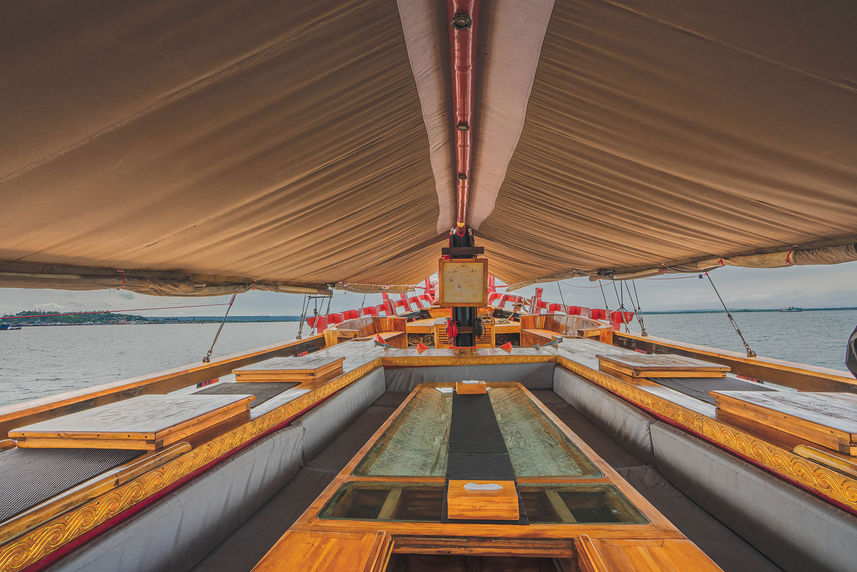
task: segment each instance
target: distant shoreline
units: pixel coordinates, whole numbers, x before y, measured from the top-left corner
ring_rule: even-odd
[[[721,309],[704,309],[682,310],[653,310],[649,311],[643,310],[642,314],[680,314],[703,313],[721,313],[725,310]],[[857,310],[857,307],[824,307],[820,308],[802,308],[798,311],[787,312],[789,313],[795,313],[817,311],[838,311]],[[744,312],[784,312],[784,308],[769,308],[765,309],[730,309],[731,313]]]
[[[13,320],[0,322],[18,326],[31,327],[54,326],[105,325],[151,325],[174,324],[198,324],[219,323],[223,320],[222,316],[183,316],[171,317],[161,316],[145,317],[137,315],[123,315],[121,320],[74,322],[52,322],[49,317],[45,317],[38,321],[28,323],[23,321]],[[230,323],[295,323],[300,321],[300,316],[283,315],[285,316],[262,315],[260,316],[230,316],[225,320]],[[690,310],[642,310],[641,315],[702,314],[723,313],[723,309],[694,309]],[[803,308],[799,311],[787,312],[792,313],[828,311],[844,311],[857,310],[857,307],[832,307],[830,308]],[[782,308],[744,309],[729,310],[733,313],[752,313],[769,312],[784,313]]]

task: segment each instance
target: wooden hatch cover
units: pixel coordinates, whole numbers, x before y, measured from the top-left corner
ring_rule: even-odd
[[[20,448],[80,448],[103,449],[156,450],[185,439],[192,435],[224,422],[249,417],[249,404],[255,398],[251,395],[145,395],[18,428],[9,433],[10,437],[16,439]]]
[[[274,358],[234,370],[237,382],[283,382],[316,383],[324,382],[342,374],[345,357],[323,356],[305,356],[303,357],[294,357]]]
[[[648,378],[667,377],[674,378],[678,377],[701,378],[724,377],[731,367],[682,356],[670,354],[630,354],[624,355],[597,355],[599,362],[599,369],[606,372],[617,372],[632,377]]]
[[[857,395],[843,393],[774,391],[766,392],[722,391],[711,391],[710,395],[714,397],[718,410],[778,429],[811,442],[848,455],[857,455]]]

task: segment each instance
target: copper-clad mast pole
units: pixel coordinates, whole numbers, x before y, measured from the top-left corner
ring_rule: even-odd
[[[450,23],[450,48],[452,68],[452,88],[454,111],[456,171],[456,227],[461,233],[467,226],[467,216],[470,188],[472,149],[472,127],[474,100],[474,81],[478,0],[448,0],[448,16]]]
[[[472,231],[467,222],[472,164],[473,142],[473,115],[474,103],[476,35],[478,0],[447,0],[451,62],[455,150],[456,224],[449,234],[450,258],[475,258],[475,248]],[[454,347],[470,348],[475,346],[482,329],[477,307],[452,307],[452,314],[447,326],[447,335],[453,342]]]

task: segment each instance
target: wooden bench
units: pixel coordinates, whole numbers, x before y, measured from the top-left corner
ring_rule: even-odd
[[[531,347],[537,344],[542,345],[550,341],[557,336],[572,338],[596,338],[603,343],[612,344],[613,326],[582,316],[559,314],[529,314],[520,316],[521,342],[521,347]]]
[[[346,320],[338,324],[329,326],[324,332],[325,342],[328,347],[353,339],[369,339],[379,336],[387,343],[398,348],[407,348],[406,319],[399,317],[384,317],[366,316],[359,318]]]

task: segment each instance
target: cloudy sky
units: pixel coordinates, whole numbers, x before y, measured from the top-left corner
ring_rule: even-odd
[[[830,266],[811,266],[768,269],[720,268],[710,275],[730,308],[834,307],[857,306],[857,262]],[[71,311],[102,310],[133,310],[203,304],[224,304],[230,297],[191,298],[147,296],[120,290],[74,291],[51,290],[0,289],[0,314],[11,314],[26,310]],[[693,275],[672,275],[640,280],[636,283],[642,309],[658,311],[719,308],[719,304],[707,280],[700,280]],[[235,315],[295,315],[300,313],[303,295],[251,291],[239,295],[231,312]],[[599,286],[582,277],[561,282],[562,294],[566,304],[593,307],[604,307]],[[179,308],[134,312],[150,316],[220,315],[225,308],[215,307]],[[360,307],[364,295],[336,291],[331,308],[336,311]],[[560,294],[556,283],[544,284],[544,300],[560,302]],[[615,309],[617,305],[613,283],[603,282],[609,308]],[[366,295],[366,304],[380,304],[380,295]],[[531,297],[534,287],[527,287],[515,293]]]

